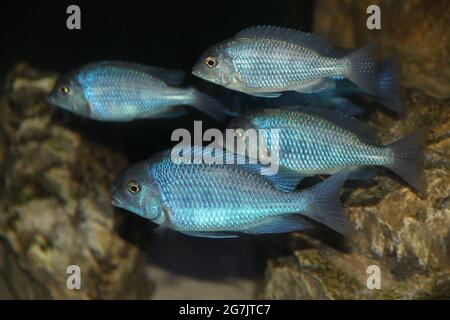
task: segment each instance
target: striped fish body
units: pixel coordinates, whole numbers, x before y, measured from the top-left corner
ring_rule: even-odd
[[[231,58],[235,67],[239,80],[236,84],[236,89],[241,91],[258,92],[275,92],[291,90],[299,90],[312,82],[338,74],[345,74],[345,70],[347,63],[345,59],[331,58],[322,55],[318,52],[306,47],[299,46],[291,43],[268,39],[238,38],[229,41],[226,46],[226,52]]]
[[[184,163],[183,159],[173,158],[169,151],[129,168],[116,182],[112,190],[114,205],[131,211],[160,225],[193,236],[220,238],[221,237],[235,237],[238,233],[257,234],[284,233],[312,228],[311,219],[320,222],[344,234],[348,226],[346,220],[343,216],[340,204],[340,190],[349,172],[342,171],[312,188],[299,192],[287,193],[276,187],[260,174],[259,165],[241,164],[226,164],[205,162],[201,159],[191,163]],[[202,150],[212,150],[207,147]],[[212,154],[209,151],[203,154]],[[133,188],[130,192],[130,184]]]
[[[255,111],[247,120],[248,124],[242,124],[243,127],[252,127],[258,129],[266,129],[259,132],[264,135],[265,143],[269,152],[275,152],[274,146],[277,146],[279,154],[279,165],[309,177],[318,174],[333,174],[345,168],[373,165],[380,166],[388,166],[392,160],[392,154],[389,149],[368,143],[356,133],[338,124],[306,111],[312,108],[288,110],[290,108]],[[271,133],[273,129],[279,129],[278,134]]]
[[[174,229],[185,232],[200,231],[236,231],[245,232],[262,223],[278,216],[307,211],[309,198],[307,193],[283,193],[277,190],[262,177],[251,172],[238,165],[183,164],[179,165],[172,162],[170,158],[164,158],[152,165],[149,173],[159,186],[163,199],[170,211],[170,224]]]
[[[189,103],[191,98],[189,90],[172,85],[155,75],[157,70],[150,67],[144,67],[136,64],[128,63],[112,63],[108,62],[90,65],[82,69],[78,72],[76,77],[81,86],[86,99],[90,103],[92,112],[90,116],[94,119],[99,119],[118,120],[123,121],[138,118],[154,117],[169,111],[170,107],[177,106]],[[173,79],[182,76],[182,72],[173,71]],[[166,71],[167,74],[172,71]]]

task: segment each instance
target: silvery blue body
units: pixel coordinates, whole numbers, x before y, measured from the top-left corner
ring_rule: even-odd
[[[283,93],[280,97],[271,99],[240,94],[235,91],[229,91],[228,95],[233,97],[228,104],[234,108],[239,107],[238,112],[242,114],[246,110],[265,108],[275,108],[281,106],[293,106],[302,105],[306,106],[329,107],[349,115],[354,116],[364,113],[367,110],[350,100],[351,96],[358,95],[369,96],[385,107],[397,113],[401,113],[403,109],[402,96],[399,84],[399,66],[393,57],[385,59],[380,65],[378,76],[378,89],[376,95],[370,93],[344,77],[337,77],[333,79],[335,85],[330,85],[325,89],[318,92],[304,93],[292,91]],[[343,52],[349,52],[347,49]]]
[[[360,87],[353,82],[343,77],[334,79],[335,81],[334,85],[329,86],[327,90],[319,92],[307,94],[302,94],[303,101],[297,104],[304,105],[332,106],[344,113],[352,114],[352,109],[354,114],[358,107],[345,98],[354,95],[367,95],[373,98],[379,103],[385,107],[397,113],[403,113],[403,103],[399,80],[399,65],[395,58],[389,57],[384,60],[379,66],[377,80],[377,89],[375,94],[368,91]],[[344,50],[348,53],[350,51]]]
[[[193,74],[204,79],[226,87],[253,95],[269,97],[278,97],[281,91],[316,92],[328,89],[334,82],[331,78],[341,76],[351,80],[364,89],[376,94],[377,86],[377,64],[373,57],[375,47],[371,45],[355,51],[344,57],[337,57],[332,46],[325,40],[315,35],[278,27],[266,26],[256,26],[241,31],[236,36],[209,49],[204,53],[193,69]]]
[[[191,235],[207,237],[232,237],[231,233],[247,233],[251,234],[288,232],[310,228],[311,224],[301,217],[307,217],[324,223],[340,232],[344,232],[346,222],[340,210],[339,193],[347,174],[343,173],[310,190],[294,193],[287,193],[279,191],[262,176],[255,173],[241,165],[213,164],[200,163],[194,164],[184,164],[171,159],[170,152],[131,167],[121,176],[113,188],[113,204],[133,212],[166,227]],[[140,184],[141,192],[137,195],[131,194],[125,187],[131,182]]]
[[[79,69],[62,76],[57,82],[54,89],[48,99],[51,103],[82,116],[101,121],[128,121],[141,118],[153,118],[176,117],[185,113],[184,105],[191,105],[208,113],[214,117],[222,119],[225,113],[224,108],[218,101],[198,91],[192,87],[182,87],[184,71],[169,70],[132,63],[116,61],[107,61],[87,65]]]
[[[235,129],[265,129],[263,140],[267,149],[272,152],[273,146],[277,146],[279,156],[278,163],[280,167],[287,169],[284,174],[297,175],[299,180],[304,177],[320,174],[333,174],[345,168],[355,168],[367,166],[383,166],[391,169],[423,193],[425,184],[422,174],[422,143],[425,134],[423,130],[388,146],[379,146],[374,143],[374,133],[371,127],[356,119],[335,112],[314,107],[290,107],[284,108],[260,110],[247,113],[231,121],[228,127]],[[250,155],[258,154],[257,145],[246,145]],[[277,129],[276,141],[272,140],[271,129]],[[354,176],[358,177],[355,171]]]

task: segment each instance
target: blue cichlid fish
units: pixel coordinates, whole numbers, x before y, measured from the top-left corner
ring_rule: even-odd
[[[182,105],[190,105],[204,112],[217,119],[224,120],[227,112],[225,106],[219,101],[191,87],[181,87],[185,73],[182,71],[169,70],[132,63],[117,61],[107,61],[90,64],[60,77],[56,83],[54,88],[48,97],[48,101],[52,104],[81,116],[101,121],[127,121],[143,118],[164,118],[182,116],[186,111]]]
[[[385,107],[397,113],[403,113],[403,104],[400,83],[400,67],[397,61],[394,57],[388,57],[381,62],[378,69],[377,82],[377,87],[374,93],[364,89],[344,77],[334,77],[335,83],[322,92],[307,94],[305,94],[305,97],[322,100],[328,96],[339,97],[346,97],[350,95],[362,94],[371,96],[379,103]],[[334,49],[333,56],[336,57],[344,57],[352,51],[351,49],[338,47]],[[339,101],[334,105],[339,107]]]
[[[295,91],[307,93],[324,91],[334,86],[333,77],[345,77],[367,91],[376,94],[378,89],[377,80],[377,64],[374,58],[375,45],[370,45],[342,57],[337,56],[335,49],[325,40],[315,35],[278,27],[266,26],[256,26],[241,31],[234,37],[208,49],[193,68],[193,74],[208,81],[239,91],[253,95],[267,97],[279,97],[282,91]]]
[[[123,173],[112,188],[112,205],[125,209],[165,227],[193,236],[216,238],[236,237],[239,233],[256,234],[284,233],[312,228],[311,220],[317,221],[341,233],[345,233],[348,229],[347,220],[344,218],[340,203],[340,191],[348,172],[342,171],[310,189],[299,192],[288,193],[279,191],[263,176],[258,174],[259,170],[257,165],[221,164],[211,164],[201,160],[188,165],[182,161],[173,161],[168,151],[141,163],[136,164]],[[203,154],[214,153],[208,147],[200,148]],[[200,153],[195,150],[194,155]]]
[[[361,88],[351,81],[345,78],[339,79],[335,79],[335,86],[329,86],[329,89],[321,92],[300,94],[296,93],[298,102],[297,105],[307,105],[316,106],[333,107],[339,111],[352,115],[358,114],[358,107],[346,98],[352,95],[367,95],[374,98],[376,101],[385,107],[397,113],[403,113],[403,105],[401,92],[399,82],[399,67],[394,58],[387,58],[379,65],[377,80],[379,84],[375,95]],[[288,105],[282,103],[278,105]]]
[[[252,111],[232,120],[227,127],[239,130],[257,129],[266,129],[260,132],[262,142],[261,146],[255,143],[250,144],[244,133],[235,134],[240,139],[246,139],[244,143],[245,148],[240,151],[241,155],[245,152],[253,157],[259,156],[261,150],[270,152],[277,151],[279,170],[277,174],[270,177],[275,181],[280,178],[287,181],[291,180],[291,185],[286,186],[287,191],[294,189],[299,182],[305,177],[321,174],[333,174],[345,168],[354,168],[349,177],[354,179],[367,178],[368,174],[364,166],[380,166],[389,168],[420,192],[425,194],[426,184],[423,174],[423,156],[422,149],[426,133],[425,129],[421,129],[405,138],[386,146],[379,146],[374,143],[375,133],[371,127],[360,121],[337,112],[315,107],[290,107]],[[271,134],[273,129],[277,129],[277,135]],[[277,150],[273,150],[273,146],[277,146]]]
[[[351,116],[357,116],[365,113],[367,109],[361,107],[348,98],[352,96],[357,95],[369,96],[385,107],[397,113],[403,113],[403,105],[401,92],[399,82],[399,66],[393,57],[384,60],[379,66],[378,85],[377,95],[374,95],[362,89],[348,79],[342,78],[334,79],[335,84],[327,89],[320,92],[308,93],[292,92],[284,92],[279,98],[269,99],[247,95],[236,91],[228,90],[223,100],[235,113],[239,114],[251,110],[266,108],[275,108],[281,106],[295,106],[299,105],[306,106],[328,107]]]

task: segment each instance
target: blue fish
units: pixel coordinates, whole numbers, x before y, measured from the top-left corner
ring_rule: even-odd
[[[367,110],[353,102],[350,98],[356,95],[363,95],[372,98],[383,106],[399,114],[403,113],[403,104],[401,91],[399,83],[399,68],[398,64],[394,58],[391,57],[386,59],[380,64],[377,77],[378,87],[376,94],[366,91],[347,79],[343,78],[329,79],[333,82],[326,89],[318,92],[304,93],[292,91],[284,92],[279,98],[267,99],[238,93],[235,91],[228,91],[224,100],[228,102],[227,105],[234,108],[237,113],[241,113],[251,110],[267,108],[273,108],[281,106],[314,106],[326,108],[331,108],[351,116],[359,116]]]
[[[335,47],[317,35],[305,33],[289,29],[271,26],[256,26],[245,29],[230,39],[224,41],[208,49],[200,58],[193,69],[193,75],[224,87],[256,96],[269,97],[279,97],[283,91],[296,91],[306,93],[326,90],[335,83],[329,79],[333,77],[343,77],[352,81],[360,87],[375,94],[378,89],[377,78],[377,63],[373,57],[377,46],[371,44],[342,57],[335,56]]]
[[[90,64],[68,73],[60,77],[48,97],[48,101],[52,104],[81,116],[101,121],[127,121],[144,118],[168,118],[181,116],[186,113],[185,105],[192,106],[219,120],[224,120],[227,114],[226,107],[218,100],[192,87],[182,87],[185,72],[176,70],[167,70],[128,62],[114,61],[107,61]]]
[[[277,179],[277,176],[299,182],[302,178],[320,174],[334,174],[345,168],[360,168],[351,173],[350,177],[358,179],[359,176],[368,177],[363,167],[370,166],[380,166],[389,168],[420,192],[425,193],[426,185],[423,173],[423,146],[426,135],[426,129],[422,128],[409,136],[386,146],[380,146],[375,143],[375,132],[372,127],[358,120],[342,114],[338,112],[316,107],[288,107],[283,108],[259,110],[246,113],[234,119],[229,123],[228,128],[245,131],[235,135],[240,139],[244,139],[246,148],[240,151],[241,156],[248,155],[255,157],[260,155],[261,151],[277,152],[278,156],[277,163],[279,167],[277,175],[272,174],[272,179]],[[253,129],[261,134],[262,145],[250,143],[244,133],[249,129]],[[295,188],[296,184],[292,183],[288,188]]]
[[[189,164],[180,160],[172,159],[170,151],[157,155],[150,159],[132,166],[121,175],[112,188],[113,205],[130,211],[154,222],[165,228],[169,228],[191,236],[218,238],[237,237],[240,233],[251,234],[264,234],[292,232],[311,228],[314,220],[342,233],[348,231],[348,223],[343,214],[340,203],[340,190],[349,172],[343,171],[308,190],[290,193],[282,192],[271,184],[264,176],[260,175],[258,165],[242,164],[228,164],[210,163],[203,158],[197,158],[198,154],[214,154],[215,150],[207,147],[200,148],[200,152],[194,148],[188,151],[197,160]]]

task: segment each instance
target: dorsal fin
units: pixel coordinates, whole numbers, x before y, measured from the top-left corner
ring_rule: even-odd
[[[152,67],[148,66],[149,73],[156,77],[157,77],[165,82],[170,85],[178,86],[183,84],[183,81],[186,74],[186,72],[182,70],[172,70],[156,67]]]
[[[133,70],[150,74],[150,75],[160,79],[166,83],[170,85],[181,85],[186,74],[186,72],[182,70],[173,70],[157,67],[140,64],[132,62],[120,61],[104,61],[99,63],[101,65],[122,68]],[[90,66],[99,65],[95,63]]]
[[[332,122],[341,127],[352,132],[358,136],[364,142],[372,144],[376,143],[376,129],[371,125],[352,117],[338,111],[327,108],[316,107],[306,106],[298,106],[294,107],[285,107],[282,109],[291,110],[296,110],[312,115],[317,116],[328,121]]]
[[[318,52],[324,55],[328,55],[332,52],[333,48],[330,42],[323,37],[313,34],[299,31],[292,29],[273,26],[256,26],[250,27],[239,32],[235,37],[238,38],[251,38],[270,39],[282,41],[309,48]]]

